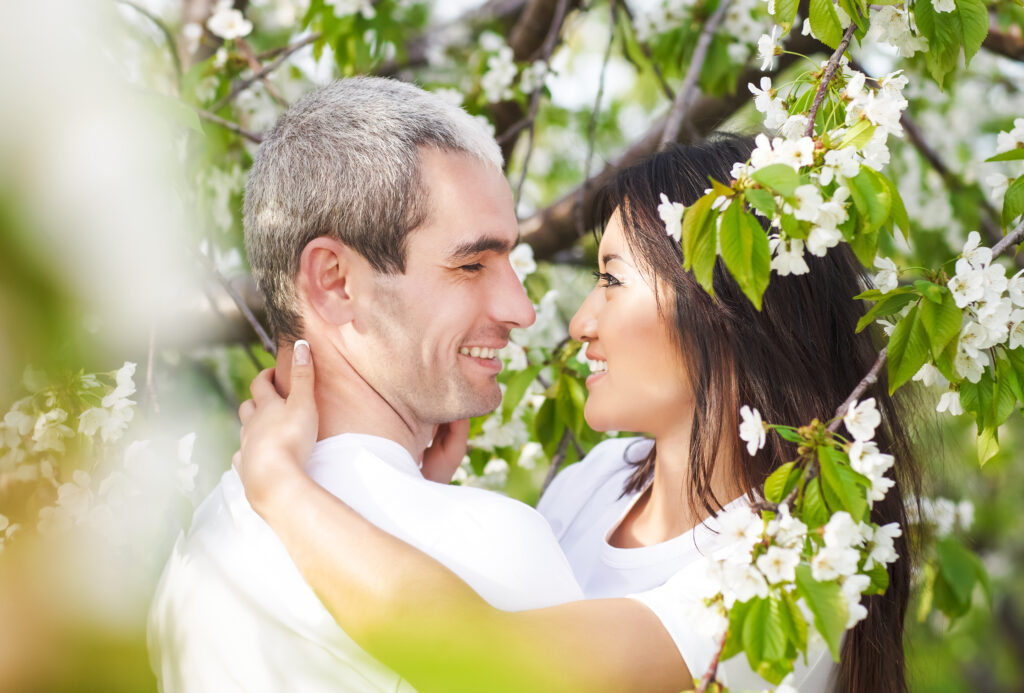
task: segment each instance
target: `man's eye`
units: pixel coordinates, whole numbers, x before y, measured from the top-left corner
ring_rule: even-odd
[[[602,286],[609,287],[622,285],[621,282],[611,274],[604,272],[594,271],[593,274],[599,282],[605,282]]]
[[[459,267],[459,269],[469,272],[477,272],[483,269],[483,263],[473,263],[465,265]]]

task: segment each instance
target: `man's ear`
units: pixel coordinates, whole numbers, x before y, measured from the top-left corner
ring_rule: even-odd
[[[301,253],[297,284],[300,292],[311,308],[325,323],[341,325],[351,321],[355,314],[353,290],[360,282],[360,275],[366,272],[368,263],[356,252],[342,242],[326,237],[317,237],[307,244]]]

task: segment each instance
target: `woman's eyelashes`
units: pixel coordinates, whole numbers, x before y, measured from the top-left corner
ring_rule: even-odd
[[[593,274],[598,281],[604,283],[600,286],[608,287],[619,286],[624,283],[612,275],[606,272],[594,271]]]

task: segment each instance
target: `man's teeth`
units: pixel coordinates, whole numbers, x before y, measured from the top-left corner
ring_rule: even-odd
[[[495,358],[499,350],[494,348],[478,347],[473,347],[469,348],[463,347],[458,350],[460,354],[479,358],[490,359]]]
[[[588,358],[587,362],[590,369],[591,373],[599,373],[608,371],[608,366],[607,361],[601,360],[593,360]]]

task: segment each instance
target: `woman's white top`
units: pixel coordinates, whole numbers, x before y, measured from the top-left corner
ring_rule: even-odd
[[[608,539],[642,493],[623,494],[624,484],[636,468],[627,461],[638,461],[649,453],[653,441],[640,438],[611,439],[596,446],[584,460],[560,472],[541,500],[537,509],[547,518],[587,598],[631,597],[642,602],[655,613],[674,641],[692,676],[699,678],[706,672],[719,643],[693,626],[693,606],[711,556],[729,548],[718,534],[717,515],[685,533],[662,543],[636,548],[619,548],[609,544]],[[833,663],[825,645],[810,645],[806,666],[799,660],[791,684],[803,693],[826,690]],[[742,653],[719,666],[719,679],[734,690],[763,690],[772,686],[752,671]],[[724,510],[750,503],[744,496],[727,503]]]

